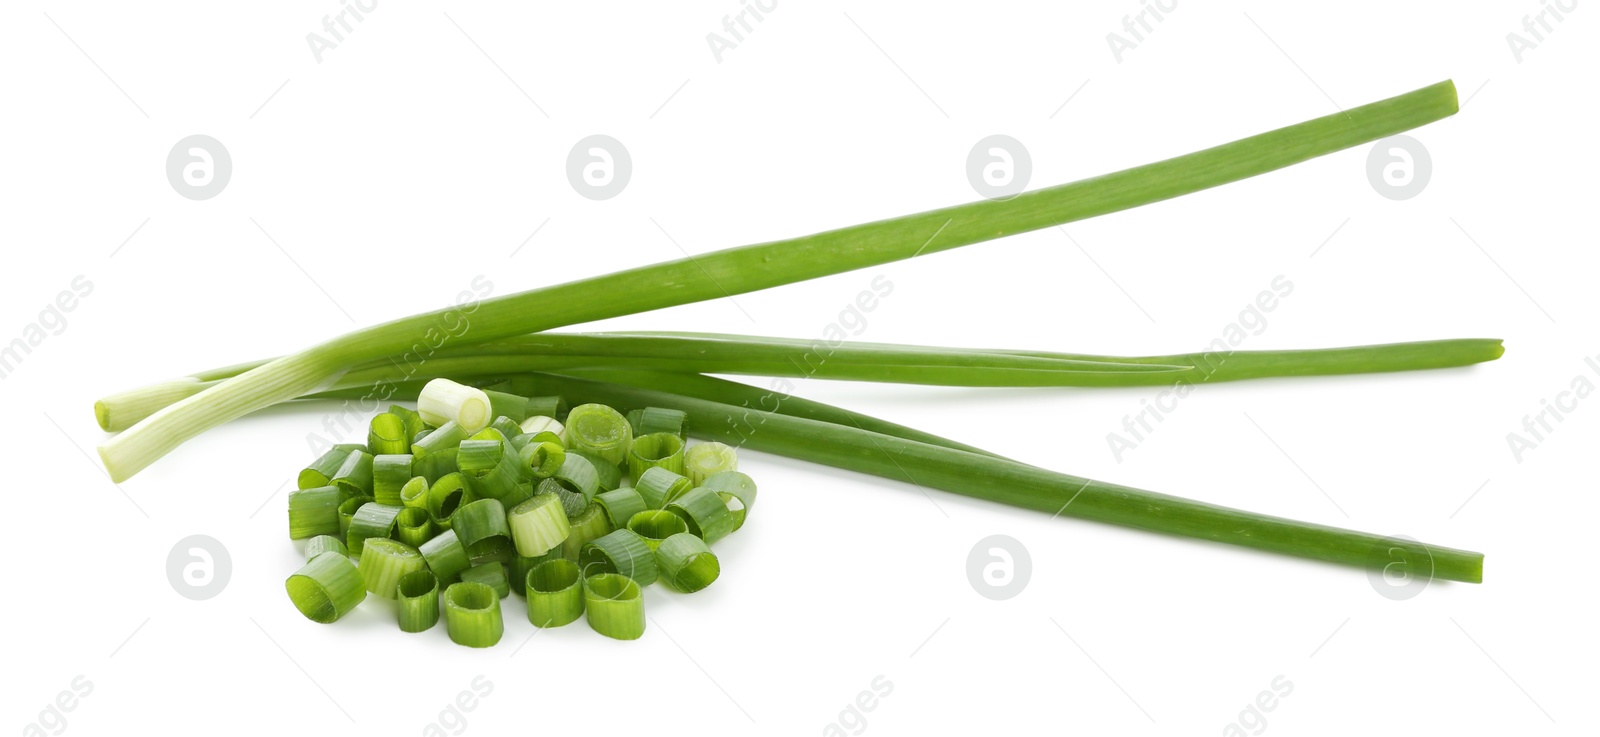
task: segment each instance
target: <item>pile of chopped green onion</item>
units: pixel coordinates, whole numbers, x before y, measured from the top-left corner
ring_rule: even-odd
[[[738,466],[736,449],[718,442],[686,443],[686,411],[645,405],[625,413],[599,402],[568,408],[560,396],[527,397],[497,388],[483,389],[440,378],[421,387],[415,411],[397,404],[370,419],[367,444],[337,444],[301,471],[288,503],[290,539],[305,540],[305,565],[285,581],[290,600],[309,620],[330,624],[373,595],[399,602],[398,625],[406,633],[430,630],[443,617],[451,641],[471,647],[492,647],[503,634],[501,601],[514,592],[525,596],[529,621],[540,628],[563,626],[586,614],[591,628],[614,639],[638,639],[646,628],[641,589],[657,581],[684,594],[702,590],[718,579],[721,564],[710,546],[743,526],[756,498],[756,485]]]

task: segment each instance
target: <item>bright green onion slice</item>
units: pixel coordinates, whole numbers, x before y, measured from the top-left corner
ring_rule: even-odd
[[[684,593],[691,593],[704,589],[717,579],[720,574],[720,563],[705,541],[689,532],[669,536],[655,549],[662,580],[669,586]]]
[[[656,407],[648,407],[630,411],[627,416],[637,438],[643,435],[658,433],[667,433],[683,437],[687,414],[680,410]]]
[[[627,529],[619,529],[598,538],[582,547],[578,561],[586,578],[601,573],[620,573],[636,581],[643,587],[655,581],[658,576],[658,570],[653,550],[639,534]]]
[[[454,530],[445,530],[422,545],[419,549],[429,568],[441,582],[449,583],[456,580],[461,572],[470,567],[470,559],[464,546],[462,546]]]
[[[655,467],[661,467],[678,474],[683,474],[685,470],[685,442],[680,436],[666,432],[657,432],[644,435],[636,436],[630,448],[627,461],[630,474],[637,480],[646,470]]]
[[[501,439],[470,439],[462,443],[458,451],[457,462],[463,474],[469,479],[474,495],[480,498],[501,499],[513,493],[515,486],[522,481],[521,460],[508,440]]]
[[[368,451],[375,455],[409,453],[412,435],[407,432],[405,420],[398,416],[387,412],[375,415],[370,422],[367,438]]]
[[[552,442],[529,442],[520,449],[519,454],[520,459],[533,478],[541,479],[551,477],[561,468],[567,453],[561,444]]]
[[[632,437],[632,430],[624,417],[611,407],[601,404],[586,404],[573,408],[568,415],[563,435],[565,448],[593,452],[605,461],[613,465],[624,463]]]
[[[365,505],[374,501],[372,496],[353,496],[346,499],[339,504],[338,511],[339,532],[340,538],[347,538],[349,529],[353,521],[354,516],[359,509]]]
[[[391,405],[386,412],[402,419],[405,429],[405,437],[414,438],[417,434],[428,427],[417,411],[398,405]]]
[[[563,434],[564,426],[552,416],[540,415],[533,415],[524,420],[520,425],[521,430],[525,433],[537,435],[546,432],[554,433],[559,436]]]
[[[688,531],[702,538],[709,545],[727,536],[735,528],[735,521],[729,507],[718,494],[702,487],[697,487],[683,494],[674,500],[667,503],[664,509],[681,517],[688,525]]]
[[[438,479],[430,488],[427,497],[427,508],[436,526],[445,529],[450,529],[452,516],[461,506],[472,501],[474,497],[469,489],[466,477],[459,473],[450,473]]]
[[[559,545],[541,556],[527,556],[513,555],[511,559],[507,564],[509,578],[513,585],[513,593],[524,594],[523,587],[518,586],[516,582],[525,582],[528,574],[532,569],[545,562],[552,560],[565,560]]]
[[[599,480],[595,465],[588,459],[575,453],[565,454],[561,467],[551,477],[566,488],[583,496],[585,506],[599,491]]]
[[[332,479],[332,484],[342,490],[347,496],[364,495],[371,495],[373,482],[372,455],[362,450],[352,450]]]
[[[686,477],[662,467],[654,467],[647,470],[635,479],[635,488],[650,509],[662,509],[665,504],[693,488],[693,483]]]
[[[535,443],[543,443],[548,442],[565,447],[560,431],[543,430],[539,432],[531,434],[530,442]]]
[[[445,618],[448,635],[453,642],[464,646],[481,648],[493,646],[499,641],[503,633],[503,622],[499,595],[489,586],[475,582],[456,582],[447,588],[444,595]]]
[[[338,534],[340,527],[341,492],[333,486],[294,490],[288,496],[288,524],[290,539],[301,539],[322,535]]]
[[[451,421],[414,440],[411,447],[411,451],[415,457],[423,457],[435,452],[455,448],[472,434],[458,423]]]
[[[523,434],[519,424],[507,416],[501,415],[496,418],[487,429],[491,429],[499,433],[504,439],[509,440]]]
[[[402,506],[419,508],[427,511],[427,499],[430,483],[427,477],[419,475],[410,478],[401,488],[400,498]]]
[[[499,598],[505,598],[510,595],[511,589],[506,567],[501,561],[491,561],[469,567],[460,574],[461,581],[481,583],[486,585],[493,589]]]
[[[324,552],[335,552],[342,556],[347,555],[347,547],[341,539],[330,534],[323,534],[310,538],[306,543],[304,553],[305,560],[309,561]]]
[[[433,450],[423,455],[413,454],[413,464],[412,471],[413,475],[425,478],[430,485],[446,475],[458,472],[459,468],[457,463],[458,449],[454,447]],[[418,446],[414,443],[413,450]]]
[[[578,564],[564,559],[554,559],[542,563],[527,572],[524,582],[529,622],[540,628],[561,627],[574,621],[583,613],[584,605],[583,585]]]
[[[398,583],[405,574],[426,569],[425,559],[415,548],[395,540],[383,538],[373,538],[366,541],[365,552],[360,556],[359,570],[367,591],[387,599],[398,599]]]
[[[489,551],[498,546],[494,539],[503,538],[509,542],[510,536],[505,508],[499,500],[490,498],[477,500],[461,506],[452,517],[452,527],[457,533],[458,539],[472,557]]]
[[[642,593],[639,584],[632,579],[618,573],[603,573],[584,579],[584,596],[588,622],[595,631],[605,636],[621,640],[635,640],[642,636],[645,628]]]
[[[535,495],[535,487],[531,481],[521,481],[514,486],[512,491],[501,498],[502,503],[508,510],[531,498]]]
[[[402,508],[396,519],[395,539],[413,547],[419,547],[434,536],[435,530],[432,520],[426,509],[422,507],[408,506]]]
[[[623,474],[621,466],[607,462],[599,455],[590,451],[572,449],[567,451],[568,455],[584,458],[590,462],[596,472],[598,490],[603,491],[611,491],[621,487]]]
[[[481,542],[472,548],[468,548],[471,565],[476,566],[491,562],[510,563],[515,557],[515,549],[509,537],[497,536]]]
[[[371,539],[391,538],[395,534],[398,516],[404,508],[399,506],[387,505],[370,502],[359,507],[352,517],[346,536],[347,545],[350,555],[358,558],[363,557],[365,543]]]
[[[748,515],[748,509],[740,498],[729,492],[715,492],[724,502],[733,518],[732,532],[738,531],[743,525]]]
[[[701,486],[718,494],[728,507],[734,518],[733,531],[737,531],[743,524],[747,515],[752,508],[757,495],[757,488],[752,478],[738,471],[724,471],[707,477]]]
[[[541,397],[530,397],[527,401],[527,411],[529,417],[542,416],[549,418],[559,418],[567,414],[566,401],[560,396],[543,396]]]
[[[326,451],[316,460],[300,472],[297,479],[297,489],[307,489],[331,485],[333,477],[339,470],[350,453],[355,450],[365,450],[361,445],[339,444]]]
[[[514,423],[519,423],[528,417],[528,399],[519,395],[487,389],[483,390],[489,401],[492,414],[496,417],[505,417]]]
[[[737,470],[737,453],[735,448],[715,441],[699,443],[688,449],[685,456],[686,474],[695,486],[700,486],[710,476],[721,472]]]
[[[347,557],[336,552],[324,552],[310,560],[286,580],[286,590],[294,606],[307,618],[317,623],[331,623],[351,611],[365,599],[367,593],[362,575]]]
[[[553,496],[559,499],[565,513],[571,521],[584,512],[590,503],[581,493],[572,491],[555,479],[542,480],[536,488],[536,496]]]
[[[372,461],[373,495],[377,503],[389,505],[402,505],[402,488],[411,480],[413,459],[411,454],[402,452],[397,454],[383,454],[374,456]]]
[[[635,514],[649,509],[644,499],[635,488],[621,488],[596,495],[594,500],[605,512],[613,528],[624,528]]]
[[[530,557],[543,555],[556,548],[567,538],[570,528],[568,518],[558,497],[550,494],[535,495],[512,509],[507,516],[511,536],[519,556]]]
[[[570,530],[567,539],[562,542],[562,556],[569,560],[578,561],[582,547],[586,544],[614,530],[605,513],[597,504],[592,503],[575,517],[569,517]]]
[[[439,592],[439,580],[430,570],[418,570],[403,575],[398,582],[397,590],[399,601],[398,614],[399,626],[402,631],[412,633],[425,631],[432,628],[440,619]]]
[[[656,550],[662,541],[675,535],[688,532],[688,525],[682,518],[670,511],[664,510],[645,510],[637,513],[627,522],[626,529],[637,534],[652,551]]]
[[[418,412],[426,423],[439,427],[454,420],[469,435],[477,432],[487,426],[493,418],[490,400],[482,390],[442,378],[429,381],[418,396]]]

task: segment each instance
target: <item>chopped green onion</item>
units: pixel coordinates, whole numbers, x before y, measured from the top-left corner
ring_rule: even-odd
[[[538,628],[560,627],[575,621],[583,612],[584,606],[583,586],[578,564],[564,559],[547,560],[528,571],[524,580],[524,588],[527,604],[529,621]]]
[[[519,452],[519,456],[524,466],[528,468],[533,478],[543,479],[553,476],[561,467],[565,460],[566,452],[562,445],[552,442],[530,442],[522,447]]]
[[[431,486],[427,496],[427,507],[435,525],[443,529],[450,529],[452,516],[462,505],[470,502],[475,498],[469,489],[466,477],[459,473],[450,473],[440,478]]]
[[[297,488],[301,490],[331,485],[333,476],[339,471],[348,455],[355,450],[364,450],[363,445],[339,444],[329,449],[299,473],[297,480]]]
[[[353,496],[345,499],[339,504],[338,511],[339,533],[341,537],[347,537],[350,526],[357,511],[363,506],[374,501],[372,496]]]
[[[515,583],[526,580],[527,575],[532,569],[549,560],[565,560],[559,545],[546,553],[538,556],[526,556],[514,555],[507,564],[508,570],[508,576],[513,585],[513,593],[524,594],[523,590]]]
[[[383,454],[374,456],[372,461],[373,495],[378,503],[389,505],[403,505],[402,489],[413,477],[412,471],[413,457],[407,452],[397,454]]]
[[[624,417],[611,407],[601,404],[587,404],[572,408],[568,416],[563,435],[565,448],[593,452],[606,462],[617,466],[625,461],[632,438],[632,430]]]
[[[696,487],[701,485],[707,477],[721,472],[737,470],[737,453],[735,448],[719,442],[712,441],[697,444],[687,450],[684,462],[686,469],[685,473]]]
[[[371,538],[366,541],[365,551],[360,557],[359,570],[368,592],[390,600],[398,598],[398,585],[401,578],[408,573],[425,570],[426,563],[424,558],[415,548],[395,540],[383,538]]]
[[[461,424],[452,421],[437,427],[431,432],[413,441],[411,449],[412,454],[420,458],[445,449],[454,449],[471,435]]]
[[[564,441],[559,431],[544,430],[536,433],[531,433],[530,443],[552,443],[564,447]]]
[[[647,470],[635,479],[635,488],[650,509],[662,509],[665,504],[693,488],[693,483],[686,477],[662,467],[654,467]]]
[[[372,455],[362,450],[352,450],[332,479],[333,485],[341,489],[347,496],[362,495],[372,495],[373,483]]]
[[[396,531],[394,537],[398,540],[414,547],[419,547],[434,536],[435,530],[432,520],[426,509],[422,507],[408,506],[402,508],[396,519]]]
[[[647,503],[635,488],[619,488],[619,489],[599,494],[593,499],[605,512],[613,528],[624,528],[635,514],[649,509]]]
[[[613,529],[605,513],[597,504],[592,503],[575,517],[569,517],[569,534],[562,544],[562,556],[569,560],[578,561],[582,547],[591,541],[609,533]]]
[[[630,411],[627,416],[635,437],[658,433],[668,433],[682,438],[684,434],[684,427],[687,415],[680,410],[655,407],[647,407]]]
[[[451,641],[461,645],[480,648],[494,646],[504,634],[500,598],[490,586],[475,582],[456,582],[445,589],[444,600],[446,627]]]
[[[643,587],[655,581],[658,576],[658,570],[653,550],[639,534],[627,529],[619,529],[598,538],[583,546],[578,561],[586,577],[590,577],[600,573],[620,573],[636,581]]]
[[[370,502],[359,507],[353,516],[347,532],[347,545],[350,555],[359,558],[364,556],[364,544],[370,539],[390,538],[394,536],[397,525],[397,519],[403,507]]]
[[[631,445],[627,460],[629,471],[636,480],[649,468],[661,467],[678,474],[685,473],[685,441],[677,435],[666,432],[658,432],[635,437]]]
[[[370,420],[367,441],[369,451],[375,455],[409,453],[412,435],[408,433],[404,419],[391,413],[379,413]]]
[[[429,568],[442,582],[449,583],[455,581],[461,572],[470,566],[470,559],[465,548],[460,542],[455,530],[445,530],[420,546],[419,551],[423,556]]]
[[[543,416],[549,418],[559,419],[567,414],[567,404],[561,396],[543,396],[541,397],[530,397],[527,401],[527,412],[529,417],[536,416]]]
[[[413,438],[420,432],[428,427],[417,411],[398,405],[391,405],[386,412],[402,419],[405,429],[406,438]]]
[[[564,429],[563,424],[550,416],[540,415],[534,415],[525,419],[520,425],[521,430],[525,433],[537,435],[546,432],[562,435]]]
[[[398,614],[399,626],[402,631],[410,633],[422,632],[432,628],[440,619],[439,590],[439,580],[430,570],[418,570],[403,575],[398,582],[397,590],[399,601]]]
[[[457,461],[462,473],[469,479],[474,495],[478,497],[499,499],[508,496],[522,480],[521,461],[511,444],[507,440],[472,439],[463,442],[459,448]]]
[[[332,486],[294,490],[288,494],[288,525],[291,539],[300,539],[339,532],[340,526],[341,491]]]
[[[491,425],[470,436],[467,440],[476,441],[483,441],[490,440],[501,443],[508,442],[509,438],[499,429]]]
[[[717,579],[720,573],[720,563],[705,541],[693,534],[687,532],[673,535],[663,540],[655,550],[662,579],[668,586],[685,593],[691,593],[704,589]]]
[[[736,532],[742,527],[748,515],[748,509],[740,498],[729,492],[715,492],[727,507],[732,517],[733,525],[730,532]]]
[[[469,435],[477,432],[487,426],[493,418],[490,400],[482,390],[445,379],[440,378],[429,381],[418,396],[418,412],[426,423],[439,427],[454,421]]]
[[[476,500],[461,506],[452,517],[452,527],[456,532],[461,544],[465,546],[470,556],[476,556],[495,548],[494,538],[504,538],[509,542],[510,536],[505,508],[498,499],[489,498]]]
[[[347,547],[341,539],[330,534],[321,534],[307,540],[304,552],[304,557],[308,561],[324,552],[335,552],[341,555],[347,555]]]
[[[498,597],[503,599],[510,595],[511,589],[505,565],[498,561],[491,561],[470,567],[461,573],[460,577],[463,582],[473,582],[485,584],[494,590]]]
[[[286,590],[294,606],[307,618],[317,623],[331,623],[351,611],[365,599],[367,593],[362,575],[347,557],[336,552],[324,552],[307,561],[305,565],[286,580]]]
[[[491,562],[510,563],[515,557],[515,549],[509,537],[497,536],[480,542],[472,548],[468,549],[471,565],[476,566]]]
[[[697,487],[683,494],[665,505],[664,509],[681,517],[688,525],[689,531],[705,540],[708,545],[713,544],[733,531],[736,523],[728,506],[718,494],[702,487]]]
[[[522,434],[524,434],[517,422],[506,416],[502,415],[496,418],[489,427],[499,433],[503,439],[509,440]]]
[[[512,508],[531,498],[535,495],[535,487],[531,481],[521,481],[514,486],[511,492],[501,498],[502,504],[508,509]]]
[[[635,640],[642,636],[645,628],[642,593],[639,584],[627,576],[616,573],[603,573],[584,579],[584,596],[588,622],[595,631],[605,636],[621,640]]]
[[[434,450],[423,455],[413,454],[413,464],[412,471],[413,475],[425,478],[430,485],[446,475],[458,472],[459,468],[457,463],[458,451],[457,447],[448,447]],[[413,450],[418,446],[414,443]]]
[[[511,423],[519,423],[528,417],[528,401],[526,397],[509,393],[487,389],[483,391],[489,400],[492,414],[497,417],[507,417]]]
[[[682,518],[670,511],[664,510],[645,510],[637,513],[627,522],[626,529],[637,534],[652,551],[656,550],[661,542],[671,536],[689,531],[688,525]]]
[[[512,509],[507,516],[511,536],[519,556],[530,557],[543,555],[560,546],[570,532],[570,523],[559,498],[554,495],[545,494],[534,496]]]
[[[611,491],[621,487],[623,476],[622,467],[605,461],[601,456],[590,451],[580,450],[567,450],[568,455],[584,458],[589,461],[596,471],[598,490],[603,491]]]
[[[565,513],[568,517],[570,522],[585,511],[590,503],[582,494],[571,490],[553,477],[540,482],[536,489],[536,496],[550,495],[559,499]]]
[[[425,476],[419,475],[411,477],[402,487],[400,496],[402,506],[419,508],[427,511],[427,497],[430,486],[430,480]]]
[[[575,453],[565,454],[561,467],[551,477],[566,488],[583,496],[585,506],[595,496],[599,488],[598,474],[594,464],[589,460]]]
[[[757,488],[753,480],[746,474],[736,471],[724,471],[707,477],[701,486],[718,494],[728,507],[734,518],[734,525],[732,531],[737,531],[743,524],[747,515],[752,508],[757,495]]]

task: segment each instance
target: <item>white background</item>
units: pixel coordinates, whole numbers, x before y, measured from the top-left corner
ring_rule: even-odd
[[[782,2],[718,64],[706,42],[740,0],[663,4],[381,4],[318,64],[305,40],[339,4],[329,0],[250,7],[213,3],[8,3],[0,27],[6,129],[0,341],[15,338],[80,274],[94,290],[3,382],[10,596],[4,718],[23,731],[81,674],[94,688],[64,715],[67,733],[266,731],[421,734],[481,675],[494,689],[447,732],[647,729],[662,734],[1093,732],[1139,734],[1407,732],[1567,734],[1592,731],[1596,641],[1590,585],[1598,409],[1583,402],[1518,463],[1506,438],[1580,376],[1598,384],[1592,230],[1594,12],[1581,4],[1518,61],[1506,39],[1540,3],[1351,3],[1300,10],[1268,3],[1182,3],[1118,62],[1106,43],[1139,2],[972,4]],[[642,264],[973,200],[964,161],[976,140],[1002,132],[1027,145],[1037,187],[1157,160],[1452,78],[1461,91],[1461,114],[1413,133],[1432,152],[1432,181],[1417,198],[1392,202],[1367,181],[1367,146],[1190,197],[1047,231],[803,284],[611,321],[599,327],[740,332],[815,339],[876,275],[894,282],[860,340],[1135,354],[1196,350],[1215,338],[1279,274],[1296,287],[1241,348],[1303,348],[1451,337],[1504,337],[1506,357],[1475,369],[1203,386],[1119,462],[1106,441],[1156,390],[974,390],[806,383],[797,391],[1072,473],[1298,518],[1486,552],[1484,585],[1436,584],[1406,602],[1380,597],[1363,572],[1046,516],[750,452],[742,460],[763,491],[749,526],[719,546],[723,578],[700,595],[647,591],[650,629],[638,643],[610,642],[579,624],[533,637],[517,598],[506,600],[506,639],[487,652],[451,646],[441,631],[405,636],[380,601],[329,627],[306,622],[287,602],[281,582],[301,561],[284,530],[284,492],[327,408],[279,408],[216,429],[117,488],[88,458],[102,438],[89,411],[97,395],[186,372],[294,350],[363,325],[441,306],[480,273],[502,294]],[[585,200],[566,181],[568,149],[595,132],[615,136],[632,152],[633,180],[614,200]],[[233,156],[232,182],[206,202],[178,197],[163,173],[168,150],[195,132],[217,137]],[[220,597],[195,602],[175,594],[165,575],[168,550],[188,534],[212,535],[231,551],[232,577]],[[1022,595],[1000,603],[976,595],[965,574],[971,546],[992,533],[1016,537],[1032,554],[1032,577]],[[1294,687],[1270,712],[1242,713],[1280,675]],[[846,708],[881,675],[894,689],[859,718]]]

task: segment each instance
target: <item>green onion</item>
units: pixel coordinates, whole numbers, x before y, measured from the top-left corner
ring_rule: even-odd
[[[475,498],[469,490],[466,477],[459,473],[450,473],[441,477],[431,486],[427,495],[427,508],[435,525],[442,529],[450,529],[452,516],[462,505],[470,502]]]
[[[720,574],[720,563],[705,541],[690,533],[680,533],[671,536],[662,541],[656,549],[656,555],[662,579],[668,586],[684,593],[691,593],[704,589],[717,579]]]
[[[398,454],[383,454],[374,456],[372,460],[373,495],[378,503],[398,506],[403,504],[402,489],[412,478],[413,456],[407,452]]]
[[[440,619],[439,602],[439,581],[433,573],[427,570],[418,570],[403,575],[398,582],[397,591],[399,600],[398,617],[400,629],[405,632],[412,633],[425,631],[432,628]]]
[[[521,481],[516,484],[510,492],[501,498],[502,505],[509,509],[514,507],[531,498],[535,495],[535,489],[532,481]]]
[[[508,570],[508,577],[513,584],[513,592],[520,595],[525,593],[515,584],[520,581],[525,581],[528,573],[534,568],[547,561],[560,559],[565,560],[559,545],[546,553],[538,556],[526,556],[514,555],[507,564]]]
[[[347,547],[341,539],[330,534],[320,534],[307,540],[304,551],[304,558],[308,561],[324,552],[335,552],[342,556],[347,554]]]
[[[536,495],[511,510],[507,516],[511,536],[519,556],[530,557],[543,555],[560,546],[569,534],[570,525],[560,499],[553,494]]]
[[[690,531],[687,523],[675,513],[665,510],[643,510],[632,516],[626,524],[626,529],[637,534],[652,551],[656,550],[661,542],[670,536]]]
[[[538,416],[557,419],[567,415],[567,407],[563,398],[559,396],[528,397],[527,404],[527,413],[529,417]]]
[[[682,518],[688,524],[688,531],[702,538],[709,546],[731,533],[735,527],[735,521],[729,507],[717,493],[702,487],[697,487],[679,496],[665,505],[664,509]]]
[[[287,579],[285,584],[288,595],[295,607],[307,618],[317,623],[331,623],[351,611],[365,599],[367,593],[361,574],[348,558],[335,552],[324,552],[307,561],[305,565]]]
[[[336,488],[331,486],[295,490],[288,495],[288,525],[291,539],[300,539],[323,535],[338,534],[340,527],[340,516],[341,492]]]
[[[499,499],[513,492],[515,486],[523,480],[518,455],[507,440],[470,439],[462,442],[458,450],[457,463],[461,471],[468,479],[474,495],[480,498]]]
[[[611,491],[621,487],[623,476],[622,466],[609,463],[597,454],[584,450],[573,449],[568,451],[568,455],[581,457],[589,461],[596,471],[598,490],[603,491]]]
[[[737,531],[742,525],[757,496],[757,488],[753,480],[748,475],[735,471],[725,471],[707,477],[701,487],[716,493],[728,507],[734,518],[733,531]]]
[[[669,501],[674,499],[693,488],[693,483],[686,477],[662,467],[656,467],[648,469],[634,480],[636,490],[650,509],[660,509]]]
[[[426,563],[424,558],[415,548],[395,540],[383,538],[371,538],[366,541],[365,551],[360,557],[359,570],[367,591],[387,599],[398,599],[398,583],[404,575],[425,569]]]
[[[598,475],[594,463],[574,452],[565,455],[562,465],[551,477],[569,490],[582,495],[585,506],[595,496],[599,489]]]
[[[448,379],[438,378],[427,382],[418,398],[418,412],[426,423],[438,427],[454,421],[469,435],[477,432],[487,426],[493,419],[490,400],[482,390],[455,382]]]
[[[403,507],[369,502],[359,507],[353,515],[347,533],[347,545],[350,555],[359,558],[363,556],[365,543],[370,539],[392,538],[396,532],[397,518]]]
[[[635,488],[620,488],[619,489],[599,494],[594,499],[595,503],[604,510],[611,525],[615,528],[624,528],[635,514],[649,509],[646,502]]]
[[[369,424],[367,443],[370,452],[375,455],[392,454],[409,454],[412,434],[408,433],[404,419],[391,413],[381,413],[374,416]]]
[[[441,582],[448,583],[455,581],[461,572],[470,567],[470,559],[465,548],[460,542],[455,530],[445,530],[420,546],[419,551],[424,558],[429,569],[438,577]]]
[[[355,450],[365,450],[361,445],[339,444],[326,451],[316,460],[300,472],[297,479],[297,488],[301,490],[331,485],[333,476],[336,475],[351,452]]]
[[[504,631],[499,597],[493,589],[485,584],[473,582],[457,582],[449,586],[444,592],[444,602],[446,626],[449,637],[455,643],[470,647],[491,647],[499,641]]]
[[[439,448],[422,455],[413,454],[413,464],[412,471],[413,475],[425,478],[430,485],[446,475],[458,472],[459,468],[457,461],[458,449],[454,446],[447,448]],[[419,444],[413,444],[413,450],[417,448]]]
[[[562,544],[562,556],[569,560],[578,561],[582,547],[588,543],[612,531],[612,527],[605,513],[597,504],[591,503],[579,515],[569,518],[570,532]]]
[[[584,579],[584,597],[588,623],[597,632],[605,636],[620,640],[634,640],[642,636],[645,628],[642,593],[639,584],[632,579],[618,573],[603,573]]]
[[[506,416],[500,415],[490,424],[489,428],[499,433],[503,439],[509,440],[523,434],[519,424]]]
[[[418,412],[397,404],[389,407],[387,412],[400,418],[403,422],[406,438],[413,438],[420,432],[428,427]]]
[[[338,509],[339,535],[346,538],[350,527],[357,511],[363,506],[374,501],[372,496],[353,496],[345,499],[339,505]]]
[[[427,497],[430,486],[430,480],[425,476],[419,475],[411,477],[402,487],[400,496],[402,506],[419,508],[427,511]]]
[[[684,472],[695,486],[701,485],[707,477],[721,472],[737,470],[737,453],[734,448],[719,442],[704,442],[695,445],[686,451],[684,462],[686,468]]]
[[[529,417],[520,424],[521,431],[528,434],[553,433],[559,437],[564,431],[564,426],[552,417],[543,415],[535,415]]]
[[[396,518],[396,524],[395,539],[413,547],[419,547],[434,536],[435,530],[430,516],[424,507],[407,506],[402,508]]]
[[[476,566],[492,562],[509,563],[516,557],[514,547],[509,537],[497,536],[480,542],[473,548],[468,549],[471,565]]]
[[[503,563],[495,561],[472,566],[461,573],[460,577],[463,582],[472,582],[484,584],[493,589],[499,598],[504,598],[510,595],[510,586],[506,569]]]
[[[528,417],[528,398],[513,394],[485,388],[484,392],[490,403],[492,415],[496,417],[506,417],[510,422],[519,423]]]
[[[572,622],[582,615],[584,607],[583,586],[578,565],[565,559],[555,559],[543,562],[527,572],[524,582],[529,621],[536,627],[547,628],[563,626]]]
[[[630,447],[627,462],[630,474],[635,478],[640,477],[648,468],[661,467],[678,474],[685,473],[685,441],[677,435],[667,432],[657,432],[649,434],[637,436]]]
[[[553,496],[559,500],[564,512],[568,517],[570,521],[575,519],[585,511],[590,503],[581,493],[570,490],[554,478],[550,478],[541,481],[536,488],[536,496]]]
[[[647,407],[630,411],[627,417],[636,437],[658,433],[668,433],[682,438],[684,434],[684,426],[686,414],[678,410],[655,407]]]
[[[471,435],[463,426],[458,423],[452,421],[439,426],[412,443],[411,452],[419,458],[425,457],[435,452],[447,449],[454,449]]]
[[[565,449],[559,443],[551,442],[531,442],[521,448],[519,455],[521,461],[529,470],[533,478],[548,478],[554,475],[561,467],[565,460],[566,454]]]
[[[601,404],[587,404],[575,407],[569,413],[563,434],[564,446],[570,450],[580,450],[594,453],[607,463],[618,465],[624,462],[632,439],[632,430],[624,417],[611,407]]]
[[[477,500],[461,506],[452,517],[452,527],[456,532],[459,540],[472,557],[491,550],[494,545],[493,538],[503,538],[510,541],[510,533],[507,523],[507,514],[501,502],[497,499],[490,498]]]
[[[372,455],[362,450],[352,450],[332,479],[333,485],[343,491],[346,496],[371,495],[373,491],[373,482]]]
[[[597,538],[582,547],[578,562],[586,577],[591,577],[599,573],[620,573],[636,581],[643,587],[655,581],[659,575],[653,550],[639,534],[627,529],[619,529]]]

